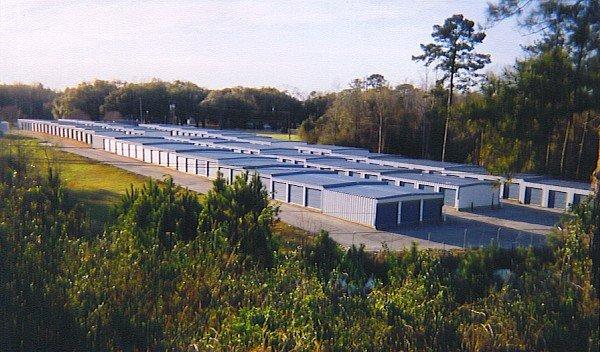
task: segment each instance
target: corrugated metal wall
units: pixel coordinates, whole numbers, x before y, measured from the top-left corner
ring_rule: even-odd
[[[322,209],[322,191],[318,189],[308,188],[306,190],[306,206],[307,206],[318,209]]]
[[[530,187],[526,187],[525,192],[525,199],[524,203],[527,204],[541,205],[542,201],[542,189],[538,188]]]
[[[326,189],[323,191],[322,204],[322,209],[324,213],[340,218],[363,224],[372,227],[375,225],[375,220],[374,201],[373,199],[337,192],[333,189]]]
[[[292,203],[300,205],[304,205],[304,187],[295,185],[290,185],[289,194],[289,202]]]
[[[401,208],[401,223],[405,224],[416,223],[420,221],[420,200],[414,200],[410,201],[402,201]]]
[[[273,181],[273,198],[277,200],[283,201],[287,201],[287,184],[285,183],[275,181],[274,183]]]
[[[549,192],[548,205],[549,208],[566,209],[567,203],[566,198],[567,200],[567,196],[566,192],[563,192],[550,190]]]
[[[382,229],[393,228],[398,225],[397,221],[398,217],[398,202],[392,202],[388,203],[381,203],[377,204],[376,210],[375,225],[376,229]]]
[[[436,223],[442,221],[442,205],[444,201],[441,199],[423,199],[423,222],[430,223]]]
[[[455,189],[445,188],[440,188],[440,191],[443,192],[444,196],[444,205],[446,205],[454,207],[456,202],[456,191]]]

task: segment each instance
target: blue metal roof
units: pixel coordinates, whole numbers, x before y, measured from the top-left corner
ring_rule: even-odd
[[[591,189],[591,185],[588,183],[581,182],[569,180],[565,180],[548,178],[544,178],[542,179],[536,179],[531,181],[525,180],[529,183],[538,184],[542,184],[574,189],[581,190],[589,191]]]
[[[243,168],[268,167],[272,167],[285,166],[287,164],[279,162],[275,159],[263,157],[241,157],[243,158],[228,159],[222,164],[225,166],[233,166]]]
[[[142,135],[126,135],[122,136],[117,136],[113,138],[120,140],[123,140],[130,143],[138,143],[142,144],[151,143],[169,143],[169,141],[162,138],[152,137],[146,137]]]
[[[488,184],[492,185],[490,181],[479,180],[475,179],[463,178],[455,176],[443,175],[439,174],[417,173],[402,172],[400,173],[390,174],[386,174],[385,177],[389,177],[394,178],[401,180],[416,181],[427,182],[451,186],[469,186],[481,184]]]
[[[295,166],[287,164],[284,164],[284,166],[276,166],[278,167],[269,166],[263,167],[259,166],[253,167],[261,176],[265,176],[270,177],[285,174],[298,174],[313,173],[316,171],[314,170],[307,169],[300,166]],[[323,171],[324,174],[329,172]]]
[[[394,172],[399,169],[389,166],[378,165],[374,164],[360,163],[349,161],[343,158],[337,158],[329,157],[327,158],[319,158],[307,160],[307,164],[312,165],[317,165],[323,167],[330,167],[351,170],[367,171],[379,173]]]
[[[356,151],[360,150],[364,151],[369,152],[369,151],[363,148],[352,147],[342,146],[333,145],[315,144],[305,144],[307,145],[298,146],[297,149],[310,150],[328,151],[349,150],[347,151],[352,150]]]
[[[367,183],[376,184],[384,184],[384,182],[363,180],[353,177],[340,175],[332,172],[330,173],[315,173],[295,174],[279,176],[276,178],[279,180],[301,184],[309,186],[313,186],[326,188],[338,185],[349,184]]]
[[[443,196],[439,193],[405,187],[400,187],[383,184],[376,185],[372,184],[359,184],[355,185],[350,185],[331,188],[329,189],[330,191],[348,194],[363,197],[374,199],[385,199],[417,195],[433,195],[441,197]]]
[[[148,144],[144,143],[144,145],[157,149],[159,149],[169,151],[189,151],[206,150],[198,146],[185,143],[150,143]]]
[[[244,157],[245,154],[236,153],[224,150],[208,149],[205,149],[197,151],[192,151],[180,153],[183,156],[198,157],[196,158],[211,160],[216,160],[235,159]]]

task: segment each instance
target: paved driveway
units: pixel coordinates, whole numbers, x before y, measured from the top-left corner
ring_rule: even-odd
[[[505,203],[501,209],[489,209],[470,212],[459,212],[453,209],[444,209],[446,221],[439,225],[425,225],[400,228],[390,231],[381,231],[339,219],[302,207],[281,203],[279,218],[289,224],[314,233],[322,229],[329,231],[331,237],[343,246],[348,247],[354,244],[364,244],[367,250],[381,250],[384,242],[390,250],[401,250],[416,242],[421,248],[454,248],[466,246],[485,246],[496,240],[502,247],[513,247],[519,245],[539,245],[545,243],[545,238],[559,219],[560,213],[515,204]],[[157,165],[148,164],[140,161],[92,148],[80,142],[27,131],[19,131],[20,134],[44,140],[65,151],[76,154],[108,164],[142,175],[157,179],[161,179],[168,175],[172,176],[175,183],[200,193],[206,193],[212,186],[212,181],[202,177],[188,174]]]

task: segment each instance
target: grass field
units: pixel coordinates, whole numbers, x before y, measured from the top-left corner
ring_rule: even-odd
[[[59,150],[55,146],[43,143],[39,140],[17,135],[10,134],[4,137],[0,137],[0,148],[7,146],[11,148],[19,148],[31,157],[35,166],[41,168],[41,172],[46,172],[50,166],[59,172],[66,186],[80,202],[84,204],[90,216],[94,231],[102,232],[105,224],[110,221],[110,210],[131,185],[135,187],[141,187],[149,178],[125,170],[74,154]],[[284,248],[294,248],[300,245],[311,243],[313,236],[303,230],[281,222],[277,221],[273,230],[275,236]]]
[[[272,132],[274,133],[268,132],[262,132],[257,135],[268,136],[277,139],[282,140],[289,141],[287,140],[296,141],[302,141],[302,140],[297,134],[293,134],[289,135],[285,133],[278,133]]]
[[[109,219],[111,207],[115,204],[131,185],[140,186],[145,183],[148,179],[142,176],[71,153],[61,151],[50,145],[42,143],[38,140],[16,135],[8,135],[0,139],[4,144],[8,144],[13,148],[17,148],[29,155],[34,162],[34,167],[41,168],[41,172],[46,172],[50,167],[59,172],[67,187],[86,207],[92,221],[92,225],[95,230],[101,231],[104,225]]]

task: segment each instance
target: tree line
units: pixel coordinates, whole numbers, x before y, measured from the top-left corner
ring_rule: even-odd
[[[502,249],[495,246],[454,251],[420,250],[415,246],[402,252],[366,253],[362,247],[339,248],[324,231],[299,247],[286,248],[273,226],[277,213],[257,176],[241,175],[230,185],[221,178],[215,181],[213,189],[203,198],[174,185],[170,179],[131,189],[114,208],[112,220],[101,234],[91,231],[88,212],[75,199],[58,173],[35,167],[26,152],[0,140],[0,347],[10,351],[206,351],[257,350],[303,351],[597,351],[599,342],[598,255],[597,231],[600,214],[597,200],[588,201],[568,215],[545,248]]]
[[[299,132],[307,141],[366,147],[371,150],[403,154],[408,156],[459,162],[470,162],[485,166],[494,173],[510,177],[516,173],[525,171],[555,175],[561,177],[588,180],[597,160],[600,101],[600,6],[598,1],[524,1],[502,0],[489,5],[487,27],[510,17],[517,17],[523,29],[538,36],[536,42],[525,48],[525,57],[498,74],[482,72],[490,60],[489,55],[476,51],[477,46],[485,40],[485,31],[478,31],[475,23],[461,15],[452,16],[433,28],[431,43],[421,45],[422,53],[412,58],[434,68],[439,78],[432,87],[416,88],[409,85],[391,86],[380,74],[352,81],[349,88],[337,93],[324,114],[304,121]]]
[[[484,73],[485,67],[491,60],[489,54],[478,52],[478,46],[486,39],[485,29],[459,14],[451,16],[442,23],[433,27],[432,42],[421,45],[421,53],[414,53],[413,59],[435,69],[437,79],[435,84],[418,87],[408,84],[393,86],[380,73],[353,80],[345,90],[327,93],[313,92],[302,100],[278,89],[237,87],[214,90],[204,89],[191,82],[154,80],[146,83],[131,83],[102,81],[84,82],[63,92],[54,92],[40,86],[0,86],[0,114],[11,117],[81,117],[95,120],[121,118],[158,123],[183,123],[190,121],[195,125],[244,128],[271,128],[285,131],[298,126],[301,137],[311,143],[329,143],[367,148],[374,152],[394,153],[412,157],[480,164],[495,174],[511,177],[518,172],[544,173],[571,179],[588,180],[597,162],[600,100],[600,7],[598,0],[557,1],[500,0],[489,4],[486,28],[508,18],[516,18],[524,30],[536,35],[537,41],[524,49],[525,57],[499,73]]]

